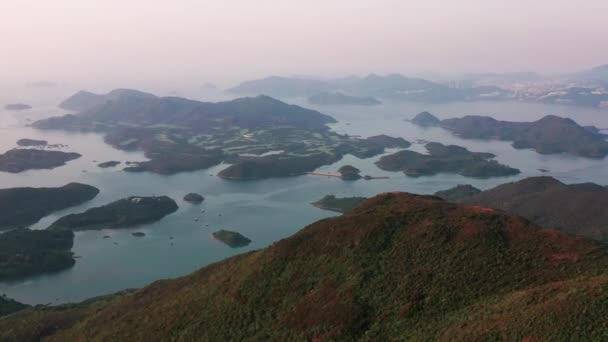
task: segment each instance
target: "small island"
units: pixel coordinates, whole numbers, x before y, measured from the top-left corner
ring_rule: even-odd
[[[519,174],[520,170],[503,165],[491,159],[495,157],[492,153],[470,152],[466,148],[454,145],[447,146],[439,143],[428,143],[425,146],[429,153],[428,155],[408,150],[400,151],[390,155],[382,157],[376,164],[380,168],[387,171],[401,171],[410,177],[429,176],[439,173],[455,173],[463,176],[483,178],[489,177],[508,176]]]
[[[121,164],[121,162],[119,161],[106,161],[108,162],[103,162],[98,164],[97,166],[101,168],[108,168],[117,166]]]
[[[141,232],[133,232],[131,235],[135,237],[145,237],[146,235],[145,233]]]
[[[194,204],[198,204],[202,203],[205,199],[202,195],[195,193],[189,193],[183,197],[184,201]]]
[[[116,201],[103,206],[89,209],[82,213],[68,215],[61,218],[52,224],[48,229],[53,230],[72,230],[76,231],[89,230],[97,230],[109,228],[126,228],[157,221],[168,215],[177,211],[178,207],[174,200],[166,196],[139,197],[132,196],[127,198]]]
[[[40,188],[22,187],[16,188],[0,189],[0,209],[0,230],[6,230],[25,227],[35,223],[45,216],[57,211],[81,204],[94,198],[99,193],[99,189],[89,185],[77,183],[70,183],[64,186],[52,188]]]
[[[28,110],[32,108],[31,106],[26,104],[20,103],[15,103],[13,104],[8,104],[4,106],[4,108],[5,110],[16,111]]]
[[[65,165],[69,161],[80,158],[82,156],[77,153],[70,153],[58,151],[51,151],[35,149],[12,149],[0,155],[0,171],[12,173],[17,173],[33,169],[53,169],[57,167]]]
[[[360,172],[362,172],[360,170],[356,168],[351,165],[344,165],[338,169],[338,173],[340,173],[342,179],[345,180],[357,180],[361,178]]]
[[[381,104],[381,102],[375,98],[367,96],[365,97],[352,96],[337,92],[321,92],[308,97],[308,102],[313,104],[322,105],[352,105],[371,106]]]
[[[25,138],[17,141],[16,143],[18,146],[27,147],[40,147],[47,146],[49,141],[43,140],[29,139]]]
[[[222,229],[213,233],[212,234],[213,238],[217,240],[222,242],[232,248],[238,248],[246,246],[251,243],[251,240],[241,234],[237,232]]]
[[[338,198],[333,195],[326,195],[321,199],[317,201],[312,203],[312,205],[318,208],[326,210],[344,213],[353,209],[368,198],[362,197],[352,197]]]
[[[481,190],[474,187],[471,185],[467,184],[465,185],[458,185],[454,187],[449,189],[436,192],[435,195],[447,201],[452,202],[457,202],[467,198],[469,198],[481,193]]]
[[[441,121],[436,117],[430,113],[425,111],[418,114],[410,121],[414,124],[423,127],[434,127],[439,125]]]
[[[73,254],[71,251],[73,244],[74,233],[69,231],[30,230],[30,229],[21,228],[9,231],[0,235],[0,280],[12,279],[44,273],[58,271],[72,267],[75,262]]]

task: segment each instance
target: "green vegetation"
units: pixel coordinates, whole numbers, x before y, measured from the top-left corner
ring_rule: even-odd
[[[16,301],[12,299],[8,298],[3,294],[0,298],[0,317],[11,314],[20,310],[24,309],[28,307],[28,305],[23,304]]]
[[[391,137],[384,134],[380,135],[369,137],[365,140],[378,145],[384,148],[407,148],[411,146],[411,143],[402,138],[398,137],[399,138]]]
[[[132,196],[127,198],[116,201],[103,206],[89,209],[82,213],[67,215],[54,222],[48,229],[51,230],[96,230],[108,228],[124,228],[157,221],[170,214],[178,210],[178,206],[174,200],[166,196],[139,197]]]
[[[12,149],[0,155],[0,171],[12,173],[17,173],[32,169],[53,169],[57,167],[65,165],[69,161],[80,158],[82,156],[77,153],[69,153],[58,151],[53,151],[34,149]]]
[[[528,340],[551,341],[582,340],[598,341],[607,339],[608,253],[604,245],[538,227],[524,219],[485,208],[452,204],[431,197],[389,193],[372,198],[344,215],[322,220],[267,248],[237,256],[209,266],[183,278],[159,281],[132,293],[124,294],[106,302],[70,307],[27,309],[0,320],[0,338],[24,341],[44,338],[49,341],[127,340],[224,341],[231,340],[300,341],[388,341],[392,340],[435,341]],[[63,325],[55,324],[64,315]]]
[[[247,238],[241,234],[237,232],[226,230],[220,230],[212,233],[212,237],[222,242],[232,248],[236,248],[243,247],[251,243],[251,240]]]
[[[57,306],[39,305],[32,307],[27,307],[15,313],[8,317],[0,318],[0,324],[2,327],[0,334],[0,340],[5,341],[36,342],[41,341],[44,337],[73,326],[76,322],[110,304],[117,298],[130,292],[128,291],[123,291],[116,294],[98,297],[90,299],[78,304],[68,304]]]
[[[82,93],[76,95],[79,108],[87,108],[79,114],[46,119],[33,123],[34,128],[102,132],[106,134],[105,141],[120,150],[143,150],[149,161],[134,163],[123,170],[131,172],[145,171],[166,174],[204,169],[225,161],[234,165],[220,174],[227,179],[251,179],[300,175],[324,165],[333,163],[347,154],[352,154],[362,159],[384,153],[384,147],[377,142],[345,136],[330,131],[326,124],[336,120],[319,112],[287,104],[266,96],[261,96],[216,103],[207,103],[178,98],[161,98],[133,91],[122,90],[103,95]],[[278,155],[259,157],[252,156],[272,151],[283,151]],[[403,145],[404,141],[398,140],[394,142]],[[105,100],[99,104],[99,96]]]
[[[340,173],[343,180],[357,180],[361,178],[360,173],[361,171],[351,165],[344,165],[338,169],[338,173]]]
[[[98,164],[98,167],[103,168],[108,168],[117,166],[121,164],[121,162],[119,161],[106,161],[108,162],[103,162]]]
[[[437,126],[439,125],[441,121],[436,117],[430,113],[428,112],[422,112],[418,114],[412,119],[412,123],[422,127],[432,127]]]
[[[73,266],[75,262],[71,250],[73,243],[73,232],[67,231],[30,230],[22,228],[13,230],[0,234],[0,280],[4,280],[9,279],[62,270]]]
[[[455,173],[469,177],[488,177],[507,176],[519,174],[519,170],[500,164],[494,160],[489,160],[495,156],[489,153],[471,152],[462,147],[453,145],[446,146],[439,143],[428,143],[425,147],[429,152],[428,156],[423,154],[408,150],[400,151],[390,155],[382,157],[376,164],[379,168],[389,171],[403,171],[406,175],[414,177],[423,176],[428,176],[443,172],[450,173]]]
[[[460,201],[471,197],[480,193],[480,190],[472,186],[467,184],[468,185],[458,185],[450,189],[436,192],[435,195],[447,201],[454,202]]]
[[[70,183],[64,186],[55,188],[16,188],[0,189],[0,209],[0,230],[4,230],[29,226],[50,213],[78,205],[92,199],[99,193],[99,189],[88,185],[76,183]]]
[[[364,197],[352,197],[338,198],[333,195],[326,195],[321,199],[317,201],[312,203],[312,205],[321,209],[339,212],[344,213],[353,209],[361,203],[367,199]]]
[[[608,242],[608,188],[591,183],[575,184],[568,185],[560,182],[553,177],[532,177],[517,182],[504,184],[482,192],[469,198],[463,198],[459,201],[502,210],[520,215],[542,226],[550,227],[601,241]]]
[[[602,158],[608,155],[608,143],[603,135],[586,128],[580,126],[571,119],[550,115],[534,122],[517,122],[499,121],[490,117],[476,116],[466,116],[462,118],[447,119],[440,122],[442,127],[465,139],[496,139],[513,141],[513,147],[519,149],[533,149],[540,154],[547,154],[566,153],[582,157],[597,158]]]
[[[16,142],[17,145],[27,147],[33,146],[35,147],[39,147],[48,145],[48,141],[44,140],[29,139],[25,138],[23,139],[21,139]]]
[[[202,195],[195,193],[189,193],[184,196],[184,201],[189,202],[195,204],[202,203],[205,199]]]

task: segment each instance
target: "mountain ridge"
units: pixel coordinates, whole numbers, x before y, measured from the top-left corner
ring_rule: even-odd
[[[172,280],[162,280],[129,294],[118,296],[108,303],[95,308],[57,308],[50,312],[27,309],[0,320],[0,336],[5,338],[27,336],[33,331],[42,331],[47,341],[128,339],[132,341],[157,339],[188,340],[314,340],[357,341],[406,339],[415,340],[484,340],[488,339],[527,340],[601,339],[606,333],[606,294],[608,290],[608,252],[604,245],[537,226],[522,218],[491,209],[447,203],[435,197],[397,193],[386,193],[370,199],[344,215],[319,221],[265,249],[249,252],[206,267],[188,276]],[[62,313],[71,317],[57,329],[44,329],[45,325],[55,326]],[[13,324],[20,320],[34,326]]]

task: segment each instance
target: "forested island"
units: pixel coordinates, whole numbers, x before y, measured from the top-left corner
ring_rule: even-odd
[[[16,144],[23,147],[41,147],[46,146],[48,145],[48,141],[44,140],[40,140],[24,138],[17,141]]]
[[[459,146],[451,145],[447,146],[439,143],[429,143],[424,145],[430,154],[427,155],[416,152],[407,150],[400,151],[383,157],[375,164],[380,168],[387,171],[401,171],[411,177],[428,176],[440,173],[456,173],[468,177],[494,177],[515,175],[520,173],[519,169],[512,168],[492,160],[495,156],[491,153],[471,152],[464,148]]]
[[[37,222],[43,217],[54,212],[78,205],[92,199],[99,193],[99,189],[93,186],[77,183],[70,183],[64,186],[53,188],[40,188],[22,187],[16,188],[0,189],[0,225],[0,230],[6,230],[15,228],[26,227]]]
[[[184,196],[184,201],[194,204],[198,204],[202,203],[205,199],[202,195],[195,193],[189,193]]]
[[[241,234],[237,232],[222,229],[213,233],[212,234],[213,238],[217,240],[222,242],[232,248],[236,248],[243,247],[251,243],[251,240]]]
[[[441,120],[440,120],[429,112],[422,112],[418,114],[410,121],[414,124],[423,127],[432,127],[437,126],[440,124]]]
[[[98,167],[103,168],[109,168],[117,166],[121,164],[121,162],[119,161],[106,161],[108,162],[103,162],[98,164]]]
[[[12,149],[0,155],[0,172],[18,173],[29,170],[46,169],[53,169],[57,167],[65,165],[69,161],[80,158],[80,154],[71,152],[53,151],[34,149]]]
[[[166,196],[160,196],[144,197],[132,196],[108,204],[103,206],[89,209],[82,213],[68,215],[61,218],[54,222],[48,229],[51,230],[72,230],[76,231],[85,230],[94,230],[131,227],[147,223],[155,222],[172,213],[178,210],[178,206],[174,200]]]
[[[225,179],[243,180],[300,175],[337,161],[348,153],[361,158],[367,158],[384,153],[384,142],[346,136],[331,131],[326,124],[336,122],[333,118],[315,111],[282,102],[267,96],[261,96],[214,103],[196,101],[175,97],[159,97],[133,90],[119,89],[104,95],[81,92],[63,102],[62,107],[78,110],[78,113],[36,121],[32,126],[38,129],[56,129],[72,131],[100,132],[105,134],[105,141],[114,147],[123,150],[143,150],[149,161],[137,162],[124,169],[129,172],[147,171],[162,174],[171,174],[208,168],[224,161],[232,165],[218,174]],[[272,151],[282,151],[282,153],[266,156],[255,156]],[[399,141],[395,142],[403,146],[405,142]]]

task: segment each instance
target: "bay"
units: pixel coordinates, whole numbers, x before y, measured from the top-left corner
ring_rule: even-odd
[[[167,176],[144,173],[128,173],[120,171],[123,165],[103,170],[96,165],[107,160],[128,161],[146,160],[142,153],[118,151],[103,143],[103,135],[34,130],[25,126],[36,119],[66,113],[55,105],[72,93],[69,88],[49,94],[0,95],[0,104],[22,100],[35,106],[31,111],[13,112],[0,110],[0,152],[12,149],[19,138],[45,139],[50,143],[68,144],[63,150],[81,153],[83,157],[53,170],[34,170],[16,174],[0,173],[0,188],[23,186],[60,186],[70,182],[81,182],[101,188],[100,194],[91,201],[46,217],[31,228],[43,229],[61,216],[81,211],[132,195],[168,195],[178,202],[180,210],[156,223],[130,229],[77,232],[73,250],[78,259],[75,266],[65,271],[8,282],[0,282],[0,293],[29,304],[55,304],[72,302],[129,288],[141,287],[156,280],[185,275],[203,266],[243,252],[267,246],[273,242],[291,235],[308,224],[337,214],[312,207],[310,203],[328,194],[339,196],[369,196],[388,191],[403,191],[428,194],[460,184],[469,184],[485,189],[504,183],[542,174],[538,169],[549,169],[551,175],[567,183],[590,181],[604,185],[608,183],[608,164],[605,160],[595,160],[563,155],[541,155],[529,150],[514,150],[508,142],[463,140],[439,128],[422,129],[406,121],[426,109],[441,118],[469,115],[488,115],[500,119],[516,121],[532,121],[549,114],[569,117],[581,124],[608,127],[608,111],[574,107],[507,102],[491,102],[428,104],[389,102],[374,107],[340,106],[314,106],[299,98],[283,99],[288,102],[315,109],[336,118],[339,122],[330,126],[334,131],[365,137],[380,134],[402,137],[412,142],[420,140],[433,141],[464,146],[471,150],[495,153],[498,161],[522,170],[522,175],[484,179],[475,179],[449,174],[440,174],[430,177],[411,178],[404,175],[380,170],[373,164],[379,157],[361,160],[349,155],[335,164],[321,167],[317,171],[334,171],[344,164],[350,164],[373,176],[389,176],[386,180],[358,181],[350,182],[328,177],[306,176],[243,182],[223,180],[215,175],[226,165],[219,165],[206,170]],[[232,249],[209,237],[211,233],[220,229],[236,230],[254,241],[246,248]],[[206,198],[202,205],[191,205],[181,199],[188,192],[198,192]],[[204,100],[231,99],[229,94],[201,94],[190,92],[187,97]],[[130,234],[136,231],[144,232],[147,236],[138,239]],[[423,144],[415,144],[410,149],[424,152]]]

